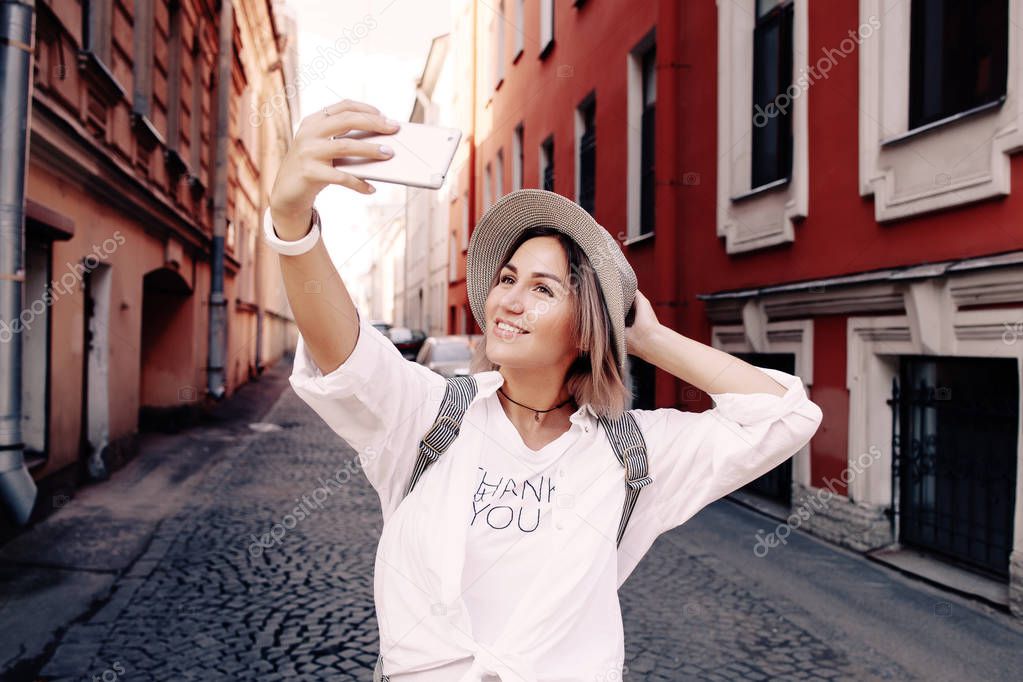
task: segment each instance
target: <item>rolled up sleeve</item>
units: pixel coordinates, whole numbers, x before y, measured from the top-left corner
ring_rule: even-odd
[[[786,388],[782,397],[767,393],[711,393],[715,408],[699,413],[687,412],[671,408],[648,410],[633,410],[646,442],[653,490],[662,532],[681,525],[708,504],[736,490],[778,466],[805,446],[816,432],[823,418],[822,409],[808,398],[802,381],[799,377],[773,369],[757,367]]]
[[[353,351],[344,363],[326,375],[322,373],[309,353],[303,338],[299,334],[290,382],[297,395],[315,411],[331,429],[358,453],[361,467],[370,483],[378,493],[385,519],[397,508],[416,459],[419,441],[432,423],[444,394],[447,380],[424,366],[405,359],[388,338],[359,315],[359,335]]]

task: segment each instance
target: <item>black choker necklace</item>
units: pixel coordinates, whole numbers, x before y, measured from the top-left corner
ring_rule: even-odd
[[[529,410],[534,411],[534,420],[539,422],[541,413],[545,413],[559,408],[572,400],[572,396],[570,396],[564,401],[554,407],[544,410],[538,410],[522,404],[512,399],[503,391],[503,387],[497,389],[510,401]]]

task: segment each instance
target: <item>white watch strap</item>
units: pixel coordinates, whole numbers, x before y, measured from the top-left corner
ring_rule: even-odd
[[[312,227],[308,233],[300,239],[292,241],[283,240],[278,237],[274,228],[270,208],[266,208],[263,222],[264,240],[276,251],[284,255],[300,255],[312,249],[320,238],[320,227],[319,220],[315,220],[315,213]]]

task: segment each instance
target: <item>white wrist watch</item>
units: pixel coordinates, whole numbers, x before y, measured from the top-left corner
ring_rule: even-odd
[[[303,237],[297,240],[289,241],[280,239],[275,231],[269,206],[265,211],[263,223],[264,239],[274,250],[281,254],[293,256],[305,253],[312,249],[320,238],[321,226],[320,216],[316,209],[312,207],[310,231]]]

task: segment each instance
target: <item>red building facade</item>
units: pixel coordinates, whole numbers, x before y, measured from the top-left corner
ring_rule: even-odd
[[[610,0],[475,3],[474,156],[458,183],[472,198],[473,223],[500,194],[521,187],[546,187],[580,202],[621,242],[662,324],[754,363],[798,374],[826,415],[822,427],[804,450],[741,495],[780,517],[779,529],[796,527],[930,577],[1023,614],[1023,491],[1020,422],[1020,361],[1023,356],[1023,128],[1023,49],[1017,3],[985,1],[964,14],[955,3],[904,2],[891,9],[878,0],[812,5],[804,0],[628,3]],[[699,410],[712,406],[706,395],[636,360],[632,376],[636,407],[670,406]],[[450,323],[465,306],[463,279],[449,289]]]

